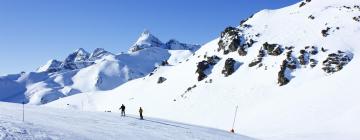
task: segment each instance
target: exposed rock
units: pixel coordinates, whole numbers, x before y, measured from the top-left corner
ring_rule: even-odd
[[[191,86],[193,87],[188,87],[186,91],[185,92],[185,93],[189,92],[193,89],[197,87],[196,85]],[[184,97],[185,94],[182,94],[181,97]]]
[[[298,6],[301,7],[302,7],[306,5],[306,4],[307,3],[303,2]]]
[[[314,59],[310,59],[310,64],[311,68],[314,68],[318,63],[318,61]]]
[[[214,81],[211,79],[207,80],[206,79],[205,83],[212,83]]]
[[[328,33],[331,28],[329,27],[325,28],[327,29],[321,31],[321,32],[323,36],[324,37],[326,37],[330,34]]]
[[[312,15],[311,14],[308,18],[312,20],[314,20],[316,18]]]
[[[235,71],[235,65],[236,61],[232,58],[228,58],[225,62],[225,65],[223,71],[222,69],[222,74],[226,75],[224,76],[226,77],[234,73]]]
[[[168,61],[167,60],[163,60],[165,61],[162,61],[161,66],[164,66],[169,65]]]
[[[332,73],[340,71],[346,65],[352,60],[353,56],[353,54],[349,52],[347,53],[340,51],[336,52],[338,53],[332,53],[328,55],[328,58],[324,61],[323,62],[324,67],[322,69],[327,73]]]
[[[327,52],[329,50],[322,47],[321,50],[323,52]]]
[[[288,51],[290,52],[287,52],[287,58],[283,61],[279,72],[278,73],[278,84],[281,86],[285,85],[289,83],[291,79],[291,77],[290,73],[297,68],[297,63],[296,59],[292,56],[292,51]]]
[[[224,54],[228,54],[229,52],[233,52],[237,50],[241,45],[242,41],[241,36],[239,36],[240,29],[233,27],[228,27],[221,33],[221,37],[218,43],[219,46],[218,51],[223,50],[224,52]]]
[[[247,51],[243,48],[239,48],[238,51],[239,55],[242,56],[246,56],[247,55]]]
[[[294,46],[289,46],[291,47],[285,47],[286,50],[291,50],[295,48]]]
[[[300,53],[301,54],[298,58],[301,65],[307,65],[308,64],[310,60],[310,56],[309,52],[308,52],[305,50],[301,50]]]
[[[239,46],[238,52],[240,56],[246,56],[247,54],[247,48],[253,47],[252,46],[253,44],[257,42],[252,39],[250,39],[245,42],[247,43],[242,44],[240,48]]]
[[[167,79],[164,77],[159,77],[157,83],[160,84],[166,81]]]
[[[262,62],[262,58],[260,57],[252,61],[249,65],[249,67],[252,67],[257,65]]]
[[[310,52],[311,55],[317,55],[319,51],[318,52],[318,47],[312,46]]]
[[[90,54],[84,50],[85,49],[80,48],[73,53],[68,56],[65,60],[60,67],[64,69],[73,70],[87,67],[95,63],[91,61],[89,61],[89,58]]]
[[[210,57],[207,57],[207,62],[212,65],[214,65],[218,63],[221,59],[221,58],[215,55],[214,55]]]
[[[205,60],[200,62],[197,64],[197,68],[196,73],[200,74],[198,76],[198,81],[201,81],[207,77],[207,73],[206,75],[205,71],[210,68],[214,65],[216,65],[221,58],[218,58],[220,57],[214,55],[214,56],[209,57],[208,56],[206,62]]]
[[[277,56],[281,54],[283,54],[281,53],[285,50],[280,46],[282,45],[274,44],[270,44],[267,42],[264,43],[262,48],[267,51],[268,54],[273,56]]]
[[[210,65],[207,61],[203,61],[198,63],[196,73],[200,74],[198,76],[198,81],[200,81],[206,78],[207,76],[204,71],[210,67]]]
[[[247,28],[251,28],[253,26],[249,24],[243,24],[242,27]]]
[[[360,16],[356,16],[358,17],[353,17],[353,20],[359,22],[360,22]]]

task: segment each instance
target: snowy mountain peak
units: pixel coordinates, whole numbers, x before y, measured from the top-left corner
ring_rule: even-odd
[[[135,52],[139,50],[141,50],[145,48],[156,47],[163,47],[164,45],[158,38],[153,35],[147,30],[145,30],[140,36],[136,42],[129,50],[131,52]]]
[[[177,40],[173,39],[170,39],[165,45],[167,49],[174,50],[189,50],[193,52],[194,52],[200,48],[202,46],[200,45],[195,45],[182,43]]]
[[[202,46],[200,45],[195,45],[182,43],[174,39],[169,40],[168,42],[164,44],[163,42],[162,42],[156,37],[147,30],[145,30],[140,36],[136,43],[129,49],[130,52],[134,52],[147,48],[155,47],[159,47],[164,49],[175,50],[189,50],[193,52],[194,52],[200,48]]]
[[[89,55],[89,60],[92,61],[96,61],[94,60],[100,59],[105,56],[110,55],[111,55],[113,54],[109,52],[102,48],[97,48],[92,52],[94,53],[91,53],[90,57]]]
[[[73,53],[68,56],[67,60],[70,60],[71,62],[78,61],[83,61],[89,58],[90,54],[90,53],[86,51],[82,48],[77,49],[74,53]]]
[[[62,63],[63,62],[53,59],[52,59],[48,61],[45,65],[40,67],[40,68],[37,69],[37,72],[52,72],[57,71]]]

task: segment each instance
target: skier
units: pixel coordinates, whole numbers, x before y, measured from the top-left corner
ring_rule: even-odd
[[[140,106],[139,112],[141,121],[142,119],[143,121],[143,116],[142,112],[143,114],[143,110]]]
[[[125,118],[125,105],[124,107],[123,103],[119,109],[121,110],[121,116],[124,116]]]

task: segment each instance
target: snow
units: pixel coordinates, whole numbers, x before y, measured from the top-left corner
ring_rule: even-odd
[[[99,92],[92,92],[79,94],[50,103],[44,106],[59,108],[66,108],[66,104],[71,104],[79,109],[83,104],[83,109],[89,111],[102,111],[107,110],[116,111],[121,104],[126,105],[134,115],[139,105],[152,111],[146,112],[149,116],[226,130],[231,129],[235,107],[239,105],[238,118],[235,124],[235,131],[252,137],[271,140],[294,139],[305,139],[309,140],[326,139],[360,139],[359,103],[360,95],[356,93],[360,88],[357,83],[360,66],[358,43],[360,36],[360,24],[351,18],[360,14],[358,10],[347,10],[344,5],[352,7],[360,3],[354,0],[346,0],[342,1],[332,0],[323,1],[319,0],[313,0],[299,9],[300,3],[277,10],[264,10],[256,14],[244,23],[253,26],[249,28],[238,26],[245,38],[251,37],[257,41],[248,51],[247,56],[240,56],[236,51],[227,55],[217,51],[219,39],[215,39],[204,45],[196,52],[177,65],[171,66],[161,66],[150,76],[130,81],[112,90]],[[281,86],[277,83],[278,74],[282,61],[287,57],[285,52],[278,56],[265,55],[262,67],[248,67],[249,63],[257,56],[259,50],[265,42],[276,43],[284,46],[294,46],[292,57],[296,58],[300,56],[300,51],[307,46],[323,47],[329,51],[325,52],[319,51],[318,55],[309,55],[313,59],[319,61],[318,65],[312,68],[308,65],[300,66],[296,69],[287,73],[291,80],[287,85]],[[329,55],[339,50],[353,54],[353,59],[340,71],[332,74],[324,72],[322,63]],[[218,55],[222,59],[209,70],[207,78],[202,81],[197,81],[196,67],[198,62],[205,60],[205,56],[211,56]],[[221,74],[227,58],[232,58],[242,64],[231,76],[225,77]],[[329,36],[323,38],[321,31],[331,26]],[[163,77],[168,80],[160,84],[156,83],[159,77]],[[315,15],[315,20],[308,19],[309,15]],[[187,88],[196,86],[187,92]],[[259,38],[254,36],[260,32]]]
[[[120,117],[120,113],[98,112],[91,112],[75,111],[70,109],[62,110],[54,109],[43,107],[27,105],[25,107],[25,122],[22,122],[22,105],[0,102],[0,139],[25,139],[29,140],[68,139],[80,140],[85,139],[105,139],[150,140],[154,139],[159,140],[189,140],[193,139],[196,140],[200,139],[213,140],[223,139],[234,140],[251,140],[251,138],[220,130],[191,125],[152,118],[148,118],[145,114],[145,120],[139,120],[135,115],[129,115],[126,117]]]
[[[67,57],[63,62],[55,60],[48,61],[45,65],[40,67],[37,72],[33,72],[14,75],[10,75],[2,77],[0,83],[3,86],[0,86],[0,101],[16,102],[19,103],[25,101],[26,103],[40,105],[68,96],[85,92],[112,90],[127,81],[143,77],[151,72],[164,61],[170,61],[171,65],[176,65],[181,61],[183,61],[192,54],[192,51],[196,50],[200,46],[186,44],[176,41],[177,48],[172,48],[175,50],[169,50],[173,44],[164,45],[169,47],[160,47],[154,42],[149,40],[158,40],[156,37],[148,32],[144,32],[139,38],[138,45],[144,44],[151,45],[135,52],[123,53],[116,55],[101,48],[95,49],[91,54],[81,48],[76,50]]]
[[[239,106],[235,127],[235,132],[256,138],[270,140],[300,139],[315,140],[322,139],[333,140],[346,139],[353,140],[360,139],[360,112],[359,95],[360,88],[357,83],[360,64],[358,41],[360,37],[360,24],[352,18],[358,16],[360,12],[355,6],[360,4],[357,0],[314,0],[299,8],[300,3],[277,10],[262,10],[244,23],[251,26],[242,25],[237,27],[240,31],[239,35],[245,40],[250,38],[256,41],[251,47],[247,48],[247,56],[241,56],[236,52],[231,52],[225,56],[222,51],[217,51],[219,39],[215,39],[204,45],[198,51],[188,50],[172,50],[148,32],[143,33],[134,46],[146,45],[123,54],[104,57],[91,66],[69,72],[52,74],[33,73],[16,76],[5,77],[5,83],[15,79],[14,87],[22,86],[28,90],[24,94],[36,101],[30,104],[40,104],[54,101],[43,106],[69,110],[86,111],[84,114],[94,111],[103,112],[107,110],[117,114],[120,104],[126,104],[129,114],[137,114],[137,110],[140,106],[144,108],[147,116],[180,122],[199,125],[228,131],[232,127],[235,106]],[[257,56],[265,41],[271,44],[278,44],[284,47],[294,47],[291,57],[297,60],[305,46],[314,46],[320,49],[317,55],[309,55],[310,59],[314,59],[319,62],[315,67],[297,64],[294,70],[286,69],[285,76],[291,81],[287,84],[279,87],[278,76],[282,63],[287,57],[288,49],[279,56],[265,55],[262,61],[262,66],[257,65],[253,67],[248,66]],[[340,50],[353,59],[339,71],[334,73],[325,73],[323,61],[332,53],[336,53]],[[206,70],[207,77],[203,81],[198,81],[196,71],[198,63],[213,55],[222,58],[217,64]],[[232,75],[225,77],[221,73],[228,58],[233,58],[240,65]],[[68,92],[71,96],[52,101],[61,97],[53,98],[59,93]],[[167,80],[162,83],[156,83],[161,76]],[[329,28],[328,36],[324,37],[322,31]],[[169,65],[160,65],[165,60],[169,61]],[[177,48],[183,48],[179,44],[173,41]],[[0,86],[0,89],[6,89],[8,86]],[[0,90],[1,94],[4,98],[4,90]],[[328,51],[320,51],[323,47]],[[316,18],[310,19],[310,14]]]

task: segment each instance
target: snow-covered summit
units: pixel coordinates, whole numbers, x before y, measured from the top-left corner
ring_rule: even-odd
[[[168,49],[173,50],[189,50],[193,52],[197,51],[201,46],[202,45],[195,45],[182,43],[174,39],[172,39],[165,43],[165,45],[166,45]]]
[[[107,51],[103,48],[96,48],[93,52],[89,57],[89,60],[92,61],[98,60],[106,56],[111,55],[115,55],[113,54],[112,53]]]
[[[38,72],[53,72],[58,71],[62,63],[63,62],[53,59],[50,60],[44,65],[37,69]]]
[[[131,80],[143,77],[154,71],[157,67],[164,66],[176,65],[185,60],[191,55],[194,48],[192,47],[186,47],[178,48],[175,50],[170,50],[165,47],[161,47],[163,44],[155,37],[148,32],[144,32],[135,44],[148,46],[134,52],[127,53],[123,53],[116,55],[102,48],[95,49],[91,54],[82,48],[76,50],[65,58],[64,61],[52,60],[48,61],[44,66],[42,66],[35,72],[5,76],[0,82],[0,94],[4,94],[0,97],[0,101],[18,102],[17,103],[24,101],[31,104],[43,104],[68,96],[84,92],[111,90]],[[11,92],[6,91],[12,88],[16,88],[19,90],[14,90]],[[184,43],[180,43],[178,44],[185,45]],[[153,44],[161,44],[160,46]]]
[[[129,50],[131,52],[135,52],[141,50],[145,48],[155,47],[159,47],[163,48],[165,47],[163,43],[156,37],[147,30],[146,30],[142,33],[141,33],[140,37],[138,39],[135,43]]]
[[[156,37],[147,30],[145,30],[140,36],[138,40],[136,42],[129,50],[129,52],[135,52],[141,50],[145,48],[157,47],[165,49],[174,50],[189,50],[193,52],[194,52],[200,48],[202,46],[200,45],[194,45],[190,44],[182,43],[174,39],[172,39],[165,43],[162,42]]]

